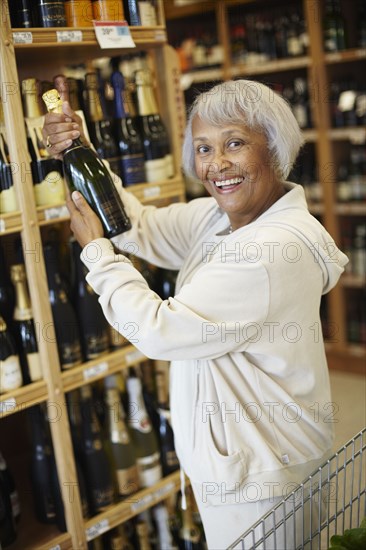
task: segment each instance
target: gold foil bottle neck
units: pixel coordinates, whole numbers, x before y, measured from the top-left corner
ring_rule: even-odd
[[[51,89],[44,93],[42,97],[44,102],[45,102],[48,112],[53,113],[62,113],[62,100],[59,93],[56,89]]]

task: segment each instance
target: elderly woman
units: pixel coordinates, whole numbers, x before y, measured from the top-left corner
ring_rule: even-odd
[[[200,178],[210,196],[163,208],[142,205],[116,181],[132,223],[131,231],[113,239],[113,245],[122,252],[117,255],[110,241],[104,238],[101,223],[77,191],[68,202],[72,230],[83,248],[82,259],[89,270],[87,280],[98,294],[106,317],[111,324],[117,324],[121,333],[133,322],[138,328],[134,345],[150,358],[171,361],[171,409],[176,448],[182,468],[190,479],[200,511],[210,549],[223,549],[230,544],[322,462],[332,446],[332,410],[328,374],[319,314],[320,297],[335,286],[348,260],[320,223],[309,213],[302,187],[286,179],[302,145],[301,132],[287,103],[269,88],[253,81],[239,80],[220,84],[197,98],[190,112],[183,149],[183,168],[186,173]],[[160,267],[179,271],[175,295],[162,301],[148,286],[145,280],[123,253],[132,242],[136,255]],[[53,154],[59,154],[79,132],[77,117],[65,103],[63,115],[47,114],[44,130]],[[277,535],[277,548],[295,549],[292,526],[283,540],[284,533]]]

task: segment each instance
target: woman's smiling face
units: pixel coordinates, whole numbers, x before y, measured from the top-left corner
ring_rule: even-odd
[[[267,145],[267,140],[264,134],[253,130],[244,125],[230,124],[222,127],[214,126],[195,116],[192,122],[192,130],[196,172],[209,194],[216,199],[220,208],[226,212],[234,229],[250,223],[273,204],[284,192],[283,185],[277,178],[274,171]]]

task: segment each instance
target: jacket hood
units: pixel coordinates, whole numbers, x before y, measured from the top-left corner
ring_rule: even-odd
[[[337,283],[344,270],[344,267],[349,261],[347,257],[337,246],[334,240],[331,236],[316,218],[310,214],[308,208],[303,188],[301,185],[289,182],[285,182],[285,187],[288,192],[257,219],[259,225],[269,225],[279,227],[292,233],[298,238],[307,246],[314,256],[314,261],[318,263],[322,271],[323,279],[323,294],[329,292]],[[278,213],[283,212],[283,221],[278,221]],[[276,218],[271,221],[272,216]]]

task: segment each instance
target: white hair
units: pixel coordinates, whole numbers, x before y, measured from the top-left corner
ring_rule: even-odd
[[[192,119],[197,116],[207,123],[220,127],[229,124],[242,124],[254,130],[261,132],[266,136],[268,148],[276,175],[281,179],[286,179],[304,142],[302,133],[287,101],[269,87],[258,82],[247,80],[237,80],[224,82],[215,86],[208,91],[200,94],[195,100],[190,110],[185,135],[182,154],[183,170],[189,176],[197,178],[194,159],[194,151],[192,135]]]

